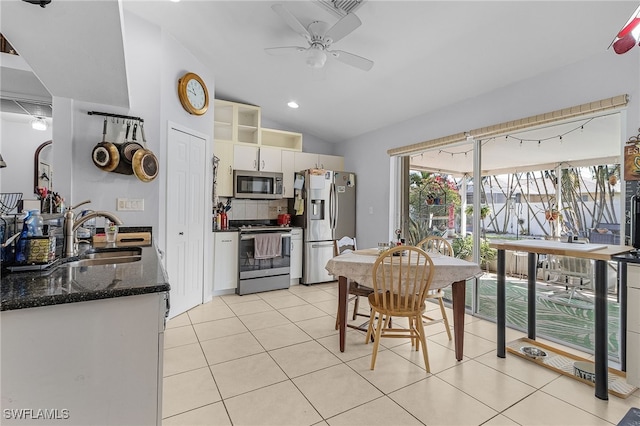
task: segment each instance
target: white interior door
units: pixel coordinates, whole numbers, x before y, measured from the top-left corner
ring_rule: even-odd
[[[205,213],[206,187],[206,141],[199,137],[171,128],[168,136],[167,195],[167,272],[171,289],[171,308],[169,316],[173,317],[203,302],[204,276],[204,238],[206,231]]]

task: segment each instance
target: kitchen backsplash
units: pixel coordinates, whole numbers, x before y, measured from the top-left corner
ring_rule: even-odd
[[[278,214],[287,213],[288,199],[272,200],[256,200],[232,199],[231,204],[231,210],[227,214],[229,220],[249,220],[262,219],[277,220]],[[226,202],[226,199],[221,199],[222,203]]]

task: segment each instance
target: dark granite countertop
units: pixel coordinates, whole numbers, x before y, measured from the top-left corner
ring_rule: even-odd
[[[142,246],[141,259],[135,262],[115,264],[71,267],[63,264],[83,256],[66,259],[66,261],[42,271],[19,272],[7,273],[3,269],[1,283],[1,298],[0,311],[4,311],[60,304],[169,291],[170,287],[155,246]],[[91,248],[88,244],[80,244],[81,254]],[[119,244],[115,247],[140,246],[129,243]],[[102,247],[96,243],[95,248]]]

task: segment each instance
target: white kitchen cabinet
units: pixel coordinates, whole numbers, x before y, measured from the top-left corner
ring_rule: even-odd
[[[290,269],[290,278],[293,284],[298,284],[301,277],[302,279],[302,270],[303,256],[302,258],[303,247],[302,228],[293,228],[291,235],[291,246]]]
[[[282,172],[282,150],[278,148],[268,147],[261,146],[259,150],[259,159],[258,168],[260,171],[275,172]]]
[[[256,144],[260,144],[260,129],[261,111],[260,107],[215,99],[214,102],[214,139],[232,142],[238,142]]]
[[[296,152],[294,160],[296,171],[306,170],[307,169],[320,168],[328,170],[336,170],[340,171],[344,170],[344,158],[339,156],[302,152]]]
[[[627,343],[626,366],[627,382],[635,386],[640,386],[640,362],[637,361],[640,359],[640,264],[627,263]]]
[[[283,178],[283,198],[294,198],[294,182],[296,169],[294,164],[294,160],[295,152],[288,150],[281,150],[281,158]]]
[[[233,148],[234,155],[233,156],[233,169],[238,170],[245,170],[258,171],[258,147],[253,146],[241,145],[234,145]]]
[[[214,105],[214,139],[217,140],[233,141],[236,127],[236,114],[234,110],[234,104],[229,102],[223,101],[215,100]]]
[[[214,295],[219,294],[226,294],[235,292],[238,282],[238,261],[239,239],[239,232],[214,232],[214,255],[213,264],[214,262],[213,285]]]
[[[237,142],[260,144],[260,131],[261,111],[260,107],[241,104],[237,104],[237,111],[238,122],[237,129]]]
[[[257,147],[246,145],[234,145],[234,169],[239,170],[261,171],[272,172],[281,172],[282,168],[281,149],[268,147]]]
[[[216,180],[216,195],[224,197],[233,197],[233,178],[234,156],[234,144],[230,142],[217,140],[214,143],[214,155],[219,158]]]
[[[322,154],[318,154],[318,167],[328,170],[339,171],[344,171],[344,158],[340,156],[328,155]]]
[[[2,425],[19,424],[133,425],[160,425],[162,421],[162,402],[164,323],[167,306],[166,293],[162,292],[4,311],[0,313],[2,325],[2,368],[1,372],[2,408],[19,410],[30,409],[55,410],[59,420],[48,422],[42,419],[30,421],[3,418]]]
[[[300,152],[295,152],[294,162],[295,170],[299,171],[316,168],[318,167],[318,154],[314,153]]]
[[[267,146],[278,147],[282,149],[289,149],[295,151],[302,151],[302,134],[293,132],[263,128],[261,130],[261,146]]]

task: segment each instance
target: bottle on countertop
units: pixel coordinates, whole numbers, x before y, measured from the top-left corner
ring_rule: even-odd
[[[25,263],[27,258],[27,241],[28,237],[33,236],[34,228],[34,219],[32,216],[32,211],[28,211],[23,221],[23,227],[19,237],[16,242],[16,250],[15,259],[16,263]]]
[[[41,215],[39,210],[30,210],[31,216],[31,221],[30,230],[31,236],[43,236],[43,232],[44,220]]]
[[[224,230],[228,229],[228,219],[227,215],[224,211],[219,214],[220,218],[220,229]]]

